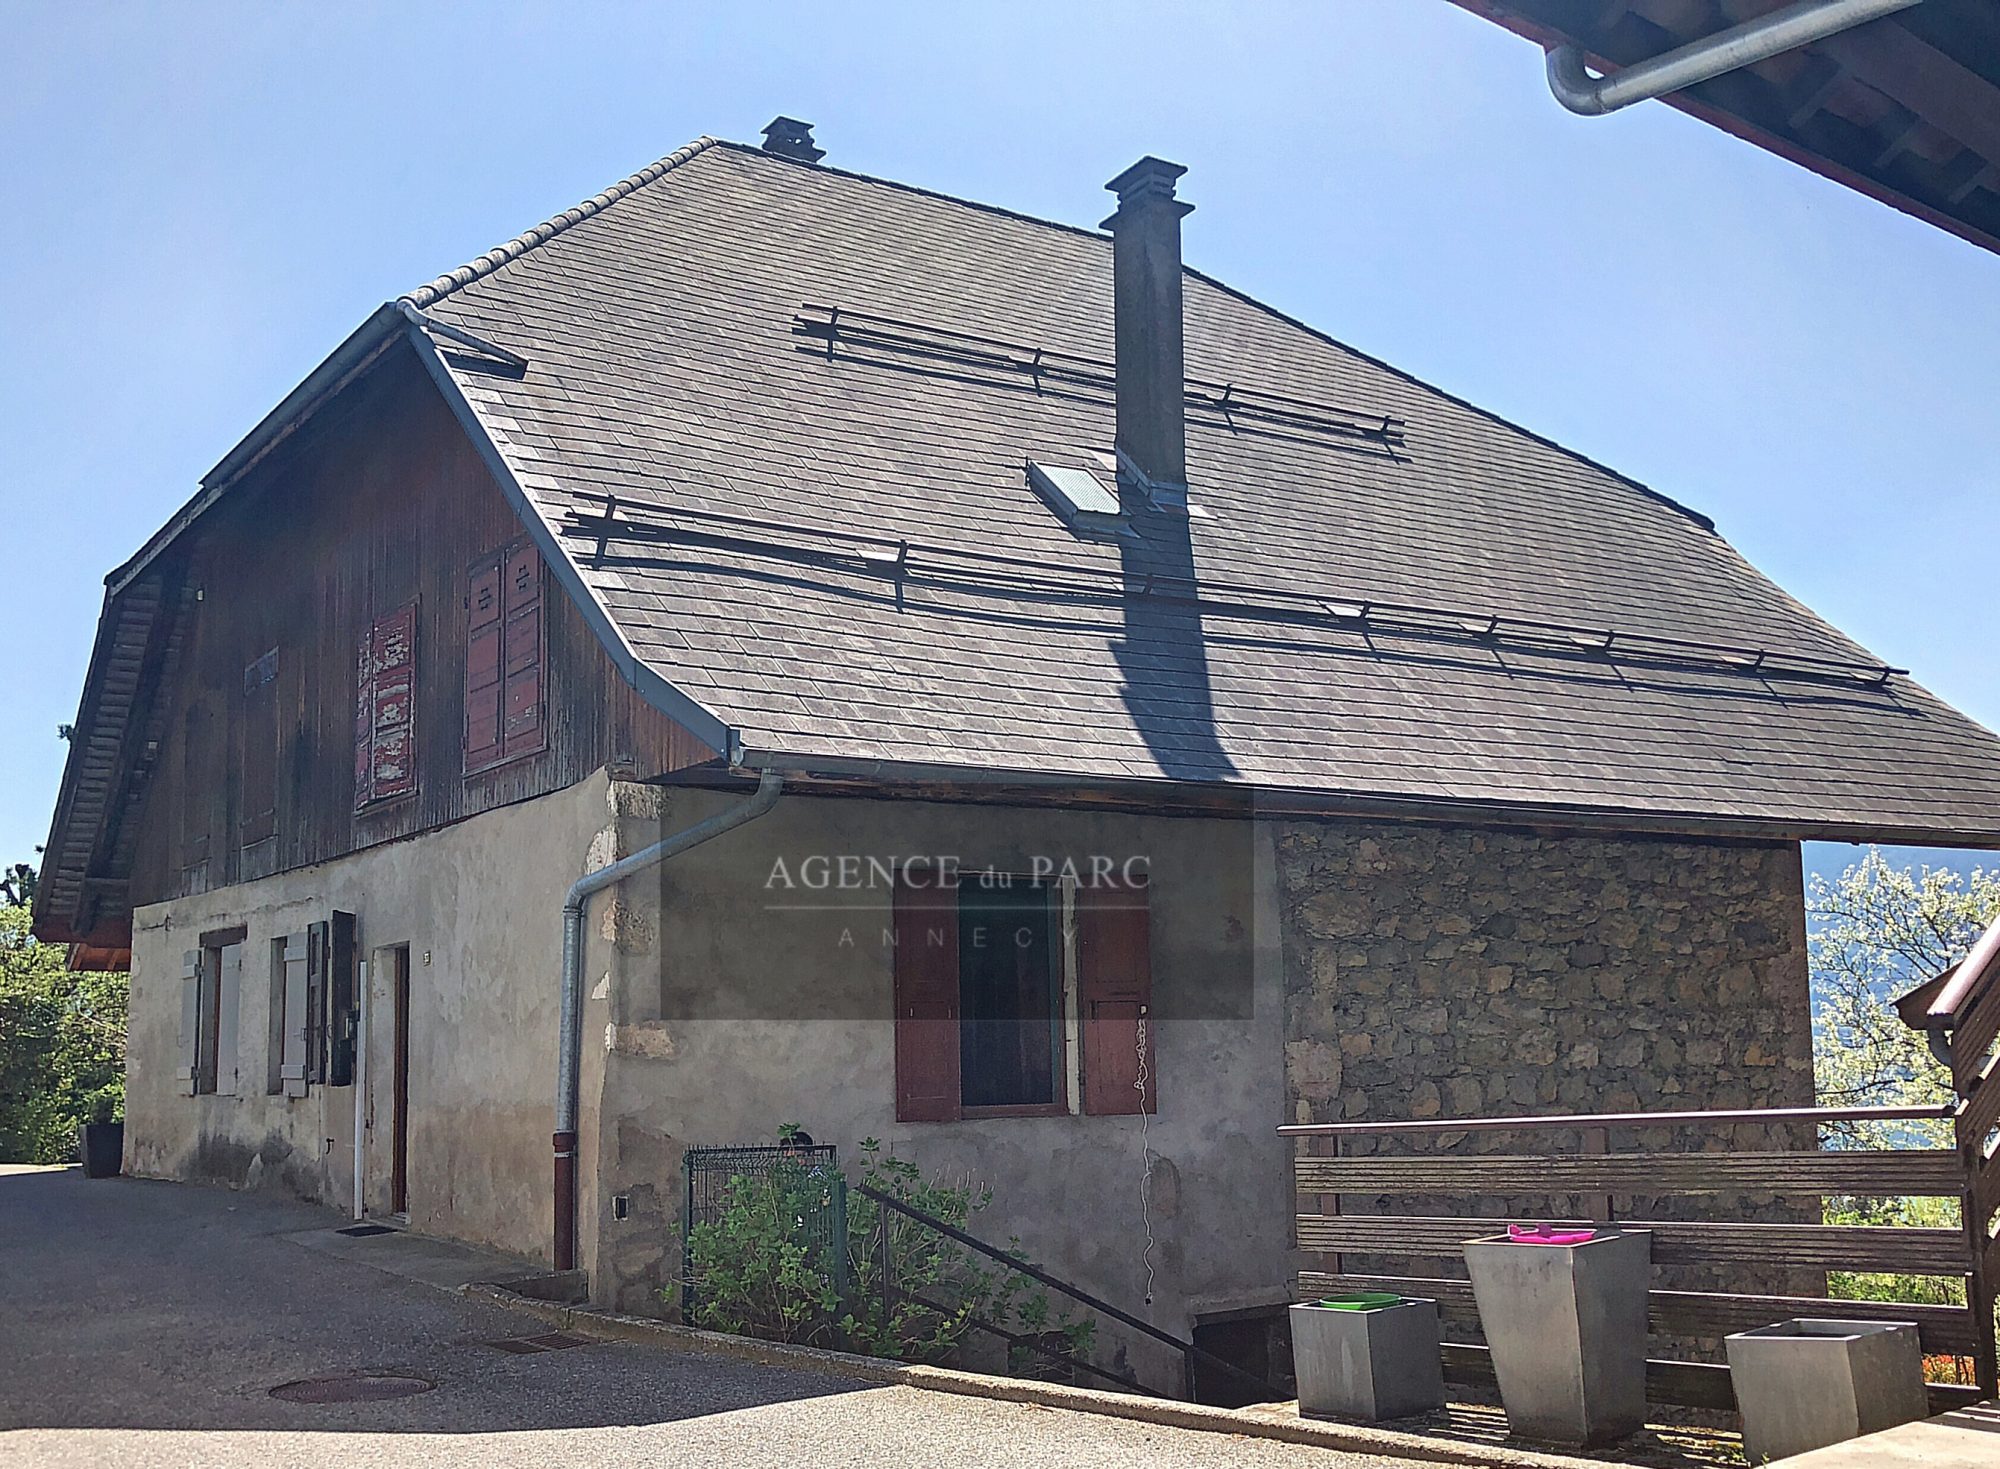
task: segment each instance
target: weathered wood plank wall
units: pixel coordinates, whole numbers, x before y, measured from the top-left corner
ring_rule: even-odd
[[[547,740],[541,751],[468,776],[463,769],[467,581],[472,564],[518,537],[523,528],[410,351],[400,347],[262,463],[172,552],[167,580],[178,583],[184,647],[166,693],[172,707],[132,845],[131,901],[139,905],[326,860],[564,787],[611,763],[641,778],[713,760],[715,752],[636,696],[553,578],[547,584]],[[416,605],[415,795],[355,811],[357,648],[373,622],[412,602]],[[271,835],[245,807],[245,775],[259,782],[256,691],[246,694],[245,669],[275,649],[276,803]]]

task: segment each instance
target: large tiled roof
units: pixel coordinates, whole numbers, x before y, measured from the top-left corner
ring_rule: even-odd
[[[1110,448],[1112,392],[1096,368],[1021,371],[1032,350],[1112,357],[1109,237],[706,140],[407,298],[433,318],[527,357],[521,373],[440,341],[452,378],[626,642],[654,671],[731,731],[746,761],[835,770],[886,766],[991,776],[1172,780],[1359,798],[1724,820],[1798,831],[2000,837],[2000,742],[1833,629],[1754,570],[1698,516],[1619,475],[1391,369],[1193,271],[1185,281],[1189,377],[1402,420],[1401,446],[1333,430],[1361,419],[1193,411],[1188,438],[1192,520],[1142,511],[1123,541],[1081,541],[1029,488],[1023,461]],[[964,343],[939,331],[975,334],[1027,350]],[[825,321],[844,313],[833,340],[798,323]]]

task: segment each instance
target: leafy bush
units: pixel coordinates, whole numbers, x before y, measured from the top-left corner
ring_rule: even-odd
[[[690,1275],[697,1289],[695,1324],[715,1330],[790,1343],[829,1345],[841,1305],[836,1262],[827,1258],[827,1245],[807,1222],[831,1213],[836,1182],[827,1169],[786,1162],[764,1175],[735,1175],[723,1191],[719,1218],[696,1226],[689,1234]]]
[[[1053,1313],[1048,1296],[1027,1278],[848,1187],[838,1167],[784,1161],[766,1175],[736,1175],[725,1188],[719,1217],[689,1231],[687,1270],[696,1295],[692,1325],[765,1339],[832,1347],[911,1362],[938,1363],[952,1356],[978,1320],[1082,1357],[1090,1350],[1093,1324]],[[883,1153],[878,1139],[863,1140],[860,1182],[953,1228],[961,1229],[991,1202],[991,1190],[924,1175],[914,1163]],[[837,1195],[845,1195],[846,1227],[835,1258],[828,1235]],[[1049,1359],[1018,1344],[1009,1355],[1023,1370],[1040,1371]]]

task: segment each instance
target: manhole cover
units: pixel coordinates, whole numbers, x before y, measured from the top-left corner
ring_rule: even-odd
[[[417,1395],[433,1390],[435,1384],[421,1377],[393,1374],[357,1374],[293,1381],[270,1389],[270,1396],[288,1401],[315,1404],[332,1404],[381,1401]]]
[[[589,1339],[560,1332],[555,1332],[536,1336],[486,1341],[482,1344],[497,1351],[512,1354],[528,1354],[573,1348],[589,1344]]]

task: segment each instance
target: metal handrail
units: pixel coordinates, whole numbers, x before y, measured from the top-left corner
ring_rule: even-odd
[[[1783,1108],[1433,1119],[1280,1125],[1276,1131],[1282,1135],[1343,1136],[1507,1130],[1718,1125],[1750,1123],[1807,1123],[1861,1121],[1950,1120],[1956,1109],[1947,1103],[1904,1106]]]
[[[1007,1253],[950,1224],[864,1183],[851,1183],[850,1188],[887,1209],[903,1215],[976,1252],[1078,1302],[1115,1321],[1180,1352],[1188,1369],[1188,1382],[1192,1385],[1192,1366],[1197,1361],[1223,1371],[1266,1392],[1276,1389],[1265,1379],[1114,1306],[1012,1254]]]

